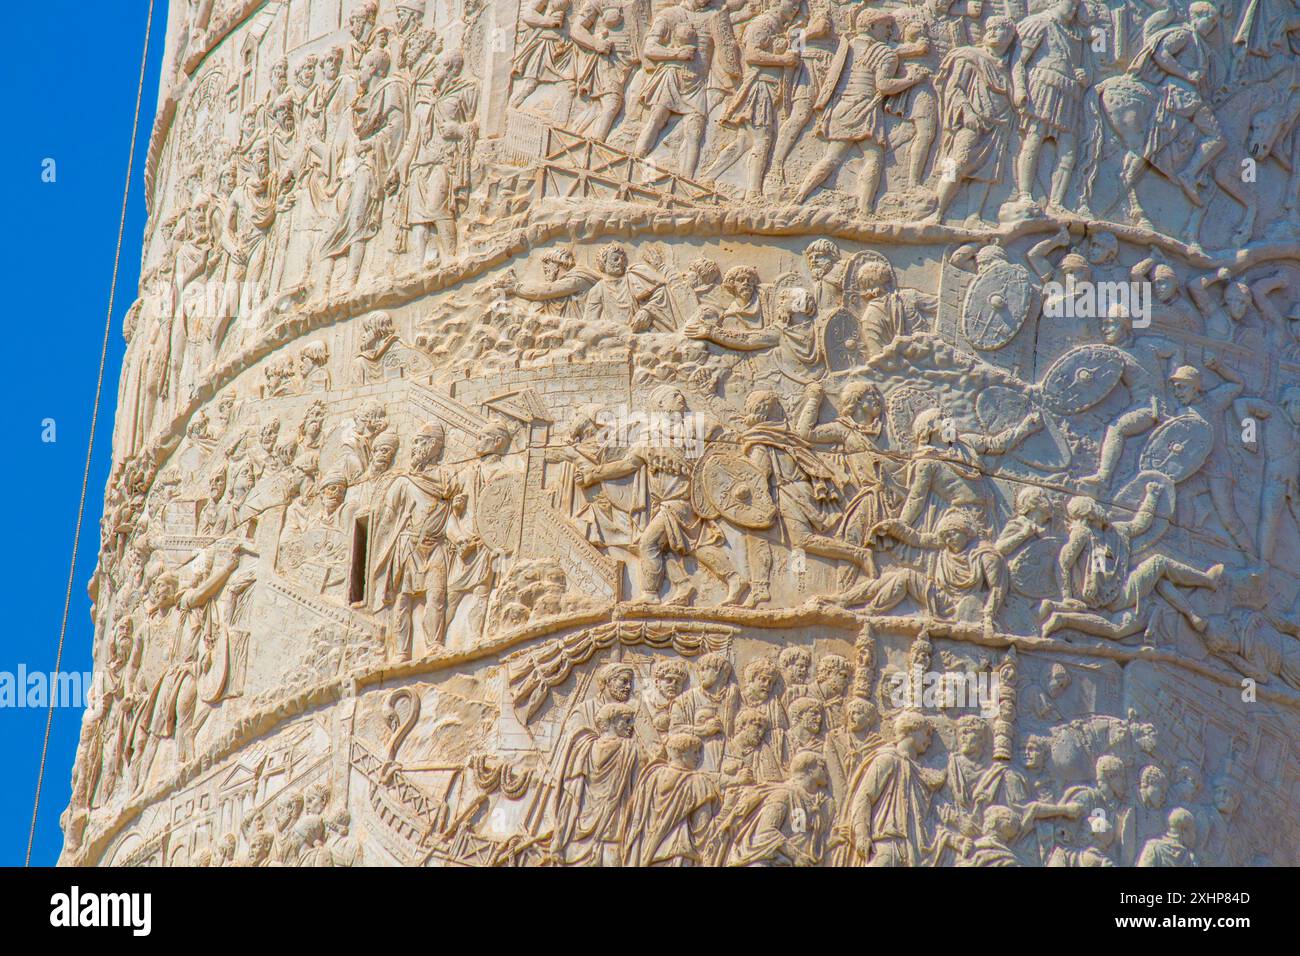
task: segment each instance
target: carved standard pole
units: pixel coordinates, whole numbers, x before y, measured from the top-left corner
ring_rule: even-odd
[[[260,865],[1146,865],[1300,863],[1299,780],[1300,416],[1299,21],[1269,3],[1168,5],[1147,17],[1085,1],[948,6],[781,0],[757,7],[716,0],[351,0],[303,3],[202,0],[175,4],[147,176],[150,215],[139,298],[130,311],[94,599],[98,697],[86,714],[65,823],[64,863]]]

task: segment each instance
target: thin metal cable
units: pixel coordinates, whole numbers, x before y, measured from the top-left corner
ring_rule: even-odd
[[[76,561],[84,514],[100,400],[101,396],[128,204],[139,125],[140,112],[149,50],[154,0],[149,1],[132,129],[113,268],[89,436],[73,542],[72,552],[54,671],[60,672],[75,575]],[[48,708],[24,867],[30,867],[56,698],[51,694]]]

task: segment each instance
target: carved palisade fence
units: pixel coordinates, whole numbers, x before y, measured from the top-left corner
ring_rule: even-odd
[[[841,0],[304,0],[177,0],[169,14],[167,59],[147,171],[149,213],[140,296],[130,311],[93,607],[101,695],[87,713],[65,823],[64,863],[262,865],[1150,865],[1298,863],[1300,508],[1299,22],[1287,3],[863,4]]]

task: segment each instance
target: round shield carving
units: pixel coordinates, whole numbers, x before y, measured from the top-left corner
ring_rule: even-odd
[[[478,536],[490,550],[498,554],[509,554],[514,550],[521,515],[522,487],[519,475],[508,474],[495,477],[483,485],[477,497],[474,513]]]
[[[1055,597],[1059,594],[1060,586],[1056,578],[1057,558],[1063,543],[1059,538],[1050,537],[1036,539],[1028,543],[1008,561],[1009,576],[1012,587],[1019,594],[1034,599],[1043,599]]]
[[[1139,460],[1140,469],[1159,472],[1167,476],[1175,483],[1180,482],[1194,474],[1205,462],[1213,449],[1214,435],[1212,426],[1197,414],[1183,414],[1162,423],[1151,434]]]
[[[832,372],[836,372],[858,367],[862,360],[860,340],[861,331],[858,319],[845,309],[837,309],[826,321],[822,329],[822,344],[828,367]]]
[[[1042,389],[1044,402],[1054,411],[1063,415],[1075,415],[1094,407],[1104,400],[1118,384],[1123,373],[1124,363],[1122,353],[1116,348],[1106,345],[1086,345],[1070,350],[1055,361],[1044,376]]]
[[[902,448],[911,448],[912,428],[916,416],[926,409],[940,407],[939,397],[928,385],[905,384],[890,390],[886,400],[888,421],[890,433]]]
[[[770,527],[776,516],[776,507],[768,489],[766,476],[746,458],[729,452],[711,451],[700,459],[693,473],[691,492],[692,504],[698,514],[708,519],[721,517],[742,528],[760,529]]]
[[[968,287],[962,310],[962,332],[971,345],[980,350],[991,351],[1005,347],[1020,331],[1029,315],[1033,300],[1032,286],[1028,270],[1014,263],[998,262],[981,272]]]
[[[1033,409],[1030,399],[1023,389],[1016,389],[1001,385],[990,385],[980,391],[976,399],[976,415],[988,433],[997,433],[1016,425]],[[1045,427],[1025,440],[1011,452],[1012,457],[1024,462],[1033,468],[1050,471],[1062,469],[1068,466],[1071,456],[1068,444],[1061,435],[1054,418],[1049,415],[1044,417]]]

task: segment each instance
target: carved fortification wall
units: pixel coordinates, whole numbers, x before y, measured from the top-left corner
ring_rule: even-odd
[[[148,167],[143,282],[130,313],[93,600],[100,695],[84,720],[62,861],[122,865],[740,865],[1155,865],[1300,863],[1300,622],[1292,611],[1300,586],[1300,263],[1297,132],[1300,20],[1291,2],[940,0],[193,0],[173,3]]]

